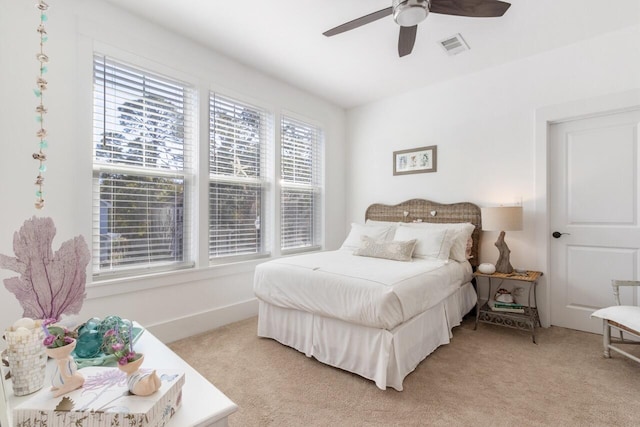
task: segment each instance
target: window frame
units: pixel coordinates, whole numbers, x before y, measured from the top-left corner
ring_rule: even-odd
[[[271,198],[273,178],[273,125],[274,115],[271,109],[264,107],[258,102],[252,101],[236,94],[230,94],[226,91],[210,88],[207,94],[207,116],[208,120],[207,149],[207,170],[202,173],[207,176],[206,222],[208,234],[206,256],[210,265],[217,265],[269,257],[272,253],[273,217],[274,217]],[[239,185],[249,185],[259,188],[260,194],[260,207],[258,215],[260,231],[260,243],[255,252],[247,252],[212,255],[211,246],[211,207],[213,203],[211,199],[211,183],[225,183]],[[261,170],[258,176],[242,177],[235,175],[235,167],[233,175],[218,174],[212,173],[211,159],[213,155],[212,146],[215,136],[211,133],[214,131],[213,114],[212,110],[216,96],[229,107],[237,107],[249,109],[260,118],[261,125],[258,131],[260,142],[259,152],[260,158],[257,167]]]
[[[92,163],[92,218],[91,223],[92,249],[91,275],[93,282],[122,278],[129,278],[147,274],[191,268],[195,265],[191,241],[193,225],[192,216],[194,198],[192,194],[195,180],[193,171],[197,116],[197,87],[187,79],[160,71],[155,65],[132,63],[117,54],[111,55],[95,49],[91,54],[92,98]],[[172,168],[152,167],[148,165],[131,165],[120,162],[99,161],[98,144],[104,144],[106,132],[111,133],[119,127],[115,124],[108,130],[106,124],[110,113],[122,120],[121,116],[123,103],[114,108],[96,111],[99,100],[96,96],[100,88],[106,93],[108,85],[105,81],[105,74],[99,76],[96,70],[101,65],[106,72],[107,67],[119,67],[124,71],[167,85],[176,84],[183,92],[181,108],[183,121],[179,123],[181,133],[181,169]],[[173,215],[182,215],[181,232],[174,231],[172,237],[181,236],[181,259],[175,260],[144,261],[110,268],[101,268],[102,248],[101,241],[102,235],[101,212],[102,196],[99,177],[105,173],[118,174],[129,177],[156,178],[167,180],[181,180],[182,194],[181,193],[182,206],[174,205]],[[148,93],[143,89],[140,93],[133,93],[132,98],[147,99]],[[138,141],[144,148],[161,146],[143,141]],[[118,94],[127,88],[119,84],[115,89]],[[96,120],[104,126],[98,131],[95,124]],[[165,156],[172,156],[173,151],[165,151]],[[131,149],[128,142],[123,147]],[[135,101],[127,106],[133,108]],[[101,77],[103,83],[98,83]],[[105,97],[103,106],[107,102]],[[110,216],[108,222],[113,220]],[[166,107],[169,112],[171,107]]]
[[[278,246],[281,255],[288,255],[321,250],[324,246],[324,223],[325,219],[324,210],[324,167],[325,163],[324,138],[324,127],[316,121],[288,111],[282,111],[280,115],[279,153],[279,186],[278,190],[279,201],[278,205],[279,233]],[[295,124],[305,126],[314,130],[315,144],[313,151],[313,161],[311,183],[305,184],[285,181],[283,174],[283,154],[285,133],[284,128],[285,121],[289,121]],[[313,209],[313,240],[309,245],[293,247],[283,247],[283,191],[287,188],[304,190],[312,192],[315,198]]]

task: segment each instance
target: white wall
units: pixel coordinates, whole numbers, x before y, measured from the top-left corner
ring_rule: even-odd
[[[429,87],[419,89],[351,110],[347,114],[348,167],[347,174],[347,221],[362,221],[366,207],[375,201],[394,204],[410,198],[424,198],[445,203],[470,201],[484,207],[515,203],[522,199],[525,215],[524,231],[508,232],[506,239],[511,251],[512,264],[517,268],[545,269],[546,247],[536,243],[537,234],[546,232],[544,219],[546,204],[536,199],[541,195],[546,196],[546,189],[536,188],[536,164],[547,159],[536,159],[536,111],[552,106],[640,88],[640,25],[596,38]],[[392,151],[428,145],[438,145],[438,173],[392,176]],[[481,262],[495,262],[499,253],[493,245],[498,233],[484,232],[481,247]],[[546,280],[542,281],[540,299],[546,299]],[[547,306],[542,305],[543,321],[548,320]]]
[[[202,88],[212,87],[227,95],[244,97],[276,112],[291,111],[320,123],[325,131],[326,164],[331,166],[331,174],[326,174],[326,208],[325,247],[332,250],[341,244],[345,230],[344,148],[345,114],[342,109],[220,55],[152,24],[127,14],[99,0],[63,0],[52,2],[46,27],[50,36],[45,49],[50,58],[45,104],[49,109],[46,121],[49,143],[45,190],[46,208],[39,212],[34,207],[37,164],[30,156],[37,148],[35,109],[38,100],[32,95],[38,66],[35,56],[39,49],[39,36],[35,30],[40,20],[32,1],[0,0],[0,128],[2,132],[0,139],[0,253],[13,256],[12,235],[32,215],[52,217],[57,227],[54,250],[64,241],[81,234],[91,242],[91,55],[94,48],[117,51],[128,57],[186,76]],[[88,267],[87,299],[77,321],[114,314],[133,319],[150,328],[167,342],[256,314],[257,309],[252,290],[252,280],[255,261],[209,268],[206,259],[199,259],[196,270],[102,284],[92,284]],[[0,285],[0,328],[4,328],[21,316],[22,310],[13,295]],[[16,275],[8,270],[0,270],[0,280]],[[206,143],[206,124],[201,125],[201,142]]]

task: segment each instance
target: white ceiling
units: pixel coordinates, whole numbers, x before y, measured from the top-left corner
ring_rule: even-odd
[[[367,14],[390,6],[390,0],[116,0],[106,1],[199,42],[233,59],[346,108],[355,106],[422,86],[470,73],[640,23],[640,0],[510,0],[512,5],[502,18],[471,18],[431,14],[420,24],[414,49],[411,55],[399,59],[397,52],[398,27],[390,16],[345,33],[328,38],[321,34],[328,29]],[[456,33],[461,33],[471,49],[457,56],[448,56],[437,42]]]

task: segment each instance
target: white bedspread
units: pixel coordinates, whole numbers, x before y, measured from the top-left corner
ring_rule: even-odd
[[[390,330],[440,302],[472,278],[472,269],[468,262],[444,261],[425,259],[415,259],[410,262],[404,262],[357,256],[347,249],[277,259],[258,265],[255,272],[254,291],[258,298],[273,305],[300,310],[367,326]]]

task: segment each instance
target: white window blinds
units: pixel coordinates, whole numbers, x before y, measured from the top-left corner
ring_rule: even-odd
[[[209,255],[211,259],[225,256],[258,254],[266,252],[265,231],[266,220],[264,221],[267,174],[266,160],[267,156],[267,131],[269,127],[269,118],[264,110],[211,92],[209,103],[210,140],[209,163]]]
[[[190,234],[186,202],[190,177],[187,173],[190,160],[190,141],[192,137],[194,91],[188,84],[126,65],[100,55],[95,55],[93,72],[94,80],[93,142],[94,148],[93,171],[93,271],[95,276],[133,269],[174,268],[185,265],[189,260],[187,239]]]
[[[285,251],[320,246],[321,196],[321,131],[318,127],[287,117],[283,115],[281,123],[281,249]]]

